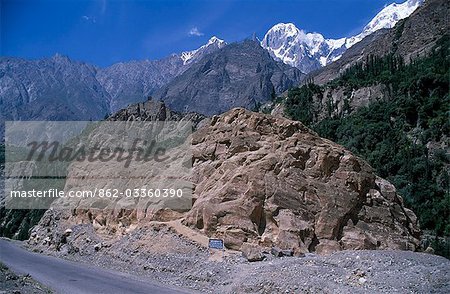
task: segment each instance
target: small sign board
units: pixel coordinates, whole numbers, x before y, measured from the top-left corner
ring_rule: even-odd
[[[222,239],[218,239],[210,238],[209,240],[208,247],[209,249],[213,249],[224,250],[224,241]]]

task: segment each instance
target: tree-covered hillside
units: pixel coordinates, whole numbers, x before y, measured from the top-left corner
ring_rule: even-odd
[[[431,229],[438,235],[450,236],[450,206],[449,175],[450,157],[447,149],[450,126],[449,73],[449,37],[445,36],[439,40],[431,53],[425,57],[407,63],[399,56],[389,55],[382,57],[371,56],[364,61],[349,68],[337,79],[324,86],[318,86],[311,83],[290,91],[286,100],[286,114],[292,118],[299,120],[311,127],[321,135],[345,146],[369,162],[377,171],[380,176],[389,179],[404,197],[407,205],[413,209],[419,217],[422,229]],[[391,91],[390,98],[373,102],[367,107],[352,109],[344,102],[343,111],[335,116],[330,108],[325,119],[319,120],[314,112],[314,96],[323,93],[326,88],[342,87],[348,91],[377,84],[385,84]]]

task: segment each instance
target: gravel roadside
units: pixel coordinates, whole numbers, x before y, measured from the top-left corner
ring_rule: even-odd
[[[275,257],[267,253],[265,260],[258,262],[249,262],[237,252],[227,250],[223,257],[220,252],[212,256],[205,247],[178,233],[171,226],[162,225],[137,229],[119,240],[101,241],[89,227],[82,226],[74,228],[73,233],[57,251],[52,247],[35,244],[27,245],[31,250],[72,260],[151,278],[164,283],[203,293],[377,293],[450,293],[450,261],[442,257],[430,254],[405,251],[342,251],[326,256],[308,254],[304,257]]]

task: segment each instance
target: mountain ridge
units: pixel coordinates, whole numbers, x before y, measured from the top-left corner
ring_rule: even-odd
[[[125,62],[120,62],[104,68],[79,61],[75,61],[64,55],[58,53],[51,57],[31,60],[17,57],[0,57],[0,94],[1,110],[0,117],[1,121],[14,120],[98,120],[131,104],[145,100],[145,98],[180,74],[204,56],[224,47],[227,43],[216,37],[212,37],[206,44],[195,50],[174,54],[159,60],[140,60]]]

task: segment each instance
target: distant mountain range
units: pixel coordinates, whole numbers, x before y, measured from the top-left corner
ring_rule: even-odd
[[[230,44],[210,54],[206,55],[184,72],[155,93],[155,99],[164,100],[172,110],[184,112],[197,112],[207,115],[219,114],[235,107],[244,107],[248,109],[256,109],[261,105],[290,88],[299,84],[303,79],[305,75],[299,70],[283,63],[275,61],[256,41],[248,40],[242,42]]]
[[[213,36],[206,44],[195,50],[183,52],[180,54],[173,54],[163,59],[154,61],[135,61],[124,63],[118,63],[104,69],[98,71],[97,78],[104,87],[109,96],[109,111],[114,112],[126,106],[131,103],[141,101],[182,73],[192,65],[206,55],[224,47],[227,44],[222,40]]]
[[[97,119],[105,115],[109,110],[110,95],[96,77],[100,69],[85,63],[73,61],[66,57],[58,54],[50,58],[39,60],[27,60],[19,58],[12,58],[4,57],[0,58],[0,117],[1,121],[14,120],[31,120],[35,119],[50,120]]]
[[[100,119],[130,104],[145,100],[151,95],[167,102],[168,106],[177,111],[196,111],[206,115],[216,114],[238,106],[253,108],[302,81],[304,74],[322,67],[341,57],[344,52],[366,36],[377,30],[394,26],[397,21],[408,16],[421,4],[423,0],[410,0],[402,4],[392,4],[384,8],[356,37],[337,39],[326,39],[319,33],[305,33],[293,24],[277,24],[268,31],[261,43],[252,41],[248,41],[227,45],[226,42],[214,36],[206,44],[195,50],[174,54],[159,60],[144,60],[119,63],[103,68],[72,60],[67,57],[58,54],[50,58],[35,60],[7,57],[0,57],[0,120],[93,120]]]
[[[339,59],[346,50],[362,40],[367,36],[381,29],[392,28],[398,21],[407,17],[419,7],[423,2],[423,0],[409,0],[401,4],[394,3],[382,9],[364,28],[358,35],[350,37],[337,39],[326,39],[321,33],[307,33],[300,29],[291,23],[280,23],[272,27],[266,34],[261,42],[262,47],[268,50],[272,57],[285,63],[296,67],[306,74]]]
[[[204,56],[226,46],[225,42],[213,36],[207,43],[196,50],[175,54],[160,60],[151,61],[147,60],[118,63],[106,68],[101,68],[81,62],[74,61],[65,56],[58,54],[52,57],[38,60],[28,60],[20,58],[0,57],[0,120],[31,120],[35,119],[52,120],[82,120],[99,119],[132,103],[145,100],[150,95],[179,75]]]

